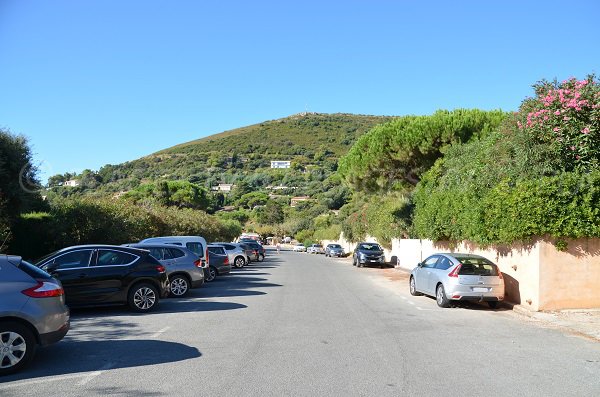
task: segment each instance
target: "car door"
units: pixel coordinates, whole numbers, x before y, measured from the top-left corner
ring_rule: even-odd
[[[90,263],[94,253],[94,249],[79,249],[59,254],[38,266],[43,270],[47,271],[50,275],[58,279],[61,283],[65,292],[65,303],[68,305],[77,305],[82,304],[85,299],[85,295],[90,286],[88,276]]]
[[[110,249],[97,249],[95,260],[93,260],[88,272],[89,283],[89,289],[84,296],[89,304],[121,303],[126,301],[126,289],[130,280],[127,277],[131,271],[131,267],[140,257],[127,252]]]
[[[432,255],[424,260],[419,268],[418,267],[417,275],[415,278],[416,287],[418,290],[428,294],[432,294],[434,293],[430,283],[431,283],[432,272],[436,264],[439,259],[439,255]]]

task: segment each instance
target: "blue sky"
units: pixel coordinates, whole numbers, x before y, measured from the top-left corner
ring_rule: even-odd
[[[600,2],[594,1],[338,1],[279,1],[27,0],[0,0],[0,127],[28,136],[42,177],[132,160],[170,146],[223,131],[304,111],[390,115],[427,114],[439,109],[470,108],[516,110],[522,99],[532,94],[531,85],[541,79],[563,79],[599,71]]]

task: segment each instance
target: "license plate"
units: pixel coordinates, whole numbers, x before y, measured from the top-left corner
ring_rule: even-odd
[[[489,292],[490,290],[489,288],[477,287],[473,287],[473,292]]]

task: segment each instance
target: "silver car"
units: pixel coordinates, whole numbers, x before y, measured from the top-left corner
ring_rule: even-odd
[[[237,243],[232,243],[216,242],[211,244],[219,245],[224,247],[229,259],[229,263],[232,263],[234,267],[239,268],[243,267],[250,262],[250,257],[246,251],[241,245]]]
[[[505,290],[503,277],[497,266],[484,257],[470,254],[455,254],[445,253],[432,255],[416,266],[412,271],[410,277],[410,293],[415,296],[423,294],[434,296],[439,307],[449,307],[451,300],[462,301],[466,300],[475,301],[486,301],[491,308],[496,308],[499,302],[504,299]]]
[[[190,289],[200,288],[204,283],[204,277],[203,262],[201,258],[193,252],[186,248],[178,246],[166,244],[128,244],[127,246],[134,248],[149,250],[151,255],[161,263],[166,268],[169,280],[170,296],[181,297],[186,295]]]
[[[24,261],[19,256],[12,256],[0,255],[0,376],[18,371],[30,363],[34,356],[38,344],[44,346],[60,341],[68,332],[70,325],[69,309],[65,306],[64,291],[59,281],[51,277],[48,273]]]

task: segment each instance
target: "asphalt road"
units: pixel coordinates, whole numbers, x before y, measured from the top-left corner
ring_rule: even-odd
[[[157,312],[136,316],[123,307],[79,310],[72,313],[72,329],[62,342],[39,351],[34,364],[24,372],[0,379],[0,397],[49,395],[70,396],[114,395],[159,396],[403,396],[600,396],[600,344],[527,323],[508,311],[494,310],[475,304],[446,309],[439,309],[432,298],[410,296],[405,283],[391,283],[376,269],[358,269],[340,260],[300,253],[274,253],[264,262],[244,268],[192,292],[188,298],[163,300]]]

